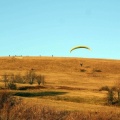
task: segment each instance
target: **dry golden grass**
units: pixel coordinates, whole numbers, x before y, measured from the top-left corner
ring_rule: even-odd
[[[42,92],[50,92],[50,93],[44,96],[40,95],[38,95],[30,97],[23,97],[23,100],[33,105],[44,105],[54,107],[59,110],[63,110],[76,111],[76,110],[84,112],[91,111],[96,112],[96,111],[100,112],[107,111],[111,112],[112,111],[119,113],[120,108],[119,107],[109,106],[105,105],[106,101],[105,98],[107,93],[103,91],[99,91],[100,88],[104,86],[114,86],[115,82],[119,80],[120,80],[120,60],[94,59],[75,58],[55,57],[1,57],[0,60],[0,75],[2,75],[6,73],[9,74],[13,73],[16,74],[18,73],[25,74],[26,71],[33,69],[36,73],[44,75],[45,77],[46,84],[45,85],[46,88],[37,90],[31,90],[23,91],[22,90],[22,94],[24,94],[24,92],[28,92],[32,94]],[[18,87],[23,86],[28,86],[28,84],[17,84]],[[51,92],[57,92],[58,94],[53,95],[51,95]],[[4,82],[0,82],[0,86],[4,86]],[[59,92],[63,92],[65,94],[59,94],[59,93]],[[83,63],[83,66],[80,66],[80,63]],[[36,87],[36,84],[32,85]],[[17,91],[17,92],[21,92],[21,91]]]

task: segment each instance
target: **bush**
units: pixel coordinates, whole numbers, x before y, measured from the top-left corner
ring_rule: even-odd
[[[109,91],[109,87],[108,86],[104,86],[100,88],[99,91]]]
[[[8,84],[8,89],[15,90],[17,89],[17,87],[15,83],[11,82],[9,83]]]
[[[86,72],[86,70],[84,69],[80,69],[81,72]]]
[[[97,69],[93,72],[103,72],[101,70]]]
[[[106,86],[102,87],[98,90],[101,91],[107,91],[108,92],[106,97],[107,103],[107,104],[111,105],[116,104],[118,100],[116,100],[115,95],[115,93],[117,89],[115,86],[111,87]]]
[[[15,83],[25,83],[25,80],[22,78],[24,77],[19,74],[18,74],[14,76]]]
[[[8,88],[12,90],[18,89],[17,88],[15,83],[23,83],[21,84],[26,83],[28,83],[32,85],[34,82],[37,82],[39,86],[40,85],[42,84],[43,86],[45,82],[44,79],[45,78],[44,75],[38,75],[34,72],[36,71],[31,70],[27,72],[26,73],[26,74],[22,76],[21,74],[15,74],[17,75],[11,74],[12,75],[6,74],[4,74],[2,80],[3,80],[5,84],[5,88]]]
[[[12,96],[13,95],[9,93],[11,92],[5,91],[0,91],[0,120],[13,120],[11,117],[11,115],[15,114],[11,112],[14,108],[16,106],[21,102],[21,100],[16,98]]]
[[[42,75],[38,75],[37,77],[36,75],[36,79],[39,86],[42,82],[43,86],[45,82],[44,80],[44,76]]]
[[[3,89],[0,93],[0,108],[1,110],[3,108],[3,104],[7,101],[10,96],[10,93],[6,91],[3,91]]]
[[[8,77],[7,79],[8,75],[6,73],[2,76],[4,77],[2,78],[5,84],[5,88],[7,88],[8,81]]]
[[[108,92],[107,96],[108,104],[110,104],[110,105],[114,103],[114,93],[112,89],[111,88]]]
[[[99,69],[95,69],[94,67],[93,72],[101,72],[103,71]]]

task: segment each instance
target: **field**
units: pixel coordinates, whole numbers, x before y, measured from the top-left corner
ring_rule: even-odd
[[[99,113],[98,117],[99,116],[104,116],[105,119],[111,119],[115,118],[119,119],[118,116],[120,116],[120,110],[119,106],[109,105],[107,103],[107,99],[106,97],[108,93],[107,91],[100,91],[100,88],[106,86],[110,87],[115,86],[119,83],[120,77],[120,61],[118,60],[100,59],[80,58],[60,57],[31,57],[27,56],[29,57],[1,57],[0,60],[0,88],[2,89],[4,85],[2,78],[4,74],[12,74],[12,73],[16,74],[20,73],[22,75],[26,73],[28,71],[33,70],[38,74],[44,75],[45,79],[45,84],[38,88],[35,86],[38,86],[36,82],[32,85],[28,84],[17,84],[17,88],[20,88],[22,86],[33,86],[33,89],[21,90],[11,90],[11,92],[13,92],[15,97],[19,97],[20,98],[29,106],[46,106],[50,108],[54,108],[55,110],[62,111],[68,111],[72,113],[73,112],[80,112],[85,115]],[[67,118],[70,120],[72,120],[72,118]]]

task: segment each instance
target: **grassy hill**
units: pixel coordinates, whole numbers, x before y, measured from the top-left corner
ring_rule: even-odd
[[[13,73],[16,74],[18,73],[23,74],[27,71],[31,70],[31,69],[35,71],[37,74],[41,74],[45,76],[45,88],[41,89],[22,91],[17,91],[16,95],[21,97],[25,100],[24,101],[30,104],[41,105],[50,106],[54,107],[59,110],[80,111],[86,112],[91,111],[95,111],[100,112],[104,111],[107,113],[116,110],[117,115],[119,112],[120,108],[118,107],[110,106],[106,105],[106,98],[107,92],[105,91],[99,91],[101,87],[107,86],[111,87],[117,85],[115,84],[119,83],[120,77],[120,60],[98,59],[81,58],[59,57],[1,57],[0,60],[0,75],[2,75],[6,73],[9,74]],[[0,82],[0,85],[2,86],[5,84],[2,82]],[[17,84],[18,87],[23,85]],[[38,84],[34,84],[33,86],[37,85]]]
[[[80,66],[81,62],[83,64],[83,68],[87,70],[87,71],[95,69],[97,70],[101,70],[104,73],[111,74],[115,74],[119,73],[120,69],[119,64],[120,66],[120,62],[119,60],[95,59],[76,58],[54,57],[1,57],[0,60],[0,70],[13,70],[17,71],[26,70],[30,70],[32,68],[40,72],[59,72],[63,73],[72,72],[79,72],[80,70]]]
[[[46,76],[46,82],[49,83],[53,83],[57,85],[75,85],[80,86],[82,85],[77,83],[81,82],[80,83],[83,81],[88,81],[88,85],[89,87],[92,85],[89,85],[91,82],[97,86],[96,84],[99,83],[99,86],[104,84],[109,84],[109,82],[115,83],[114,82],[120,79],[119,74],[120,76],[120,61],[118,60],[97,59],[92,59],[78,58],[52,57],[1,57],[0,60],[0,75],[7,73],[9,74],[14,72],[15,73],[19,73],[24,74],[25,72],[30,70],[33,69],[36,73],[43,74]],[[80,65],[81,63],[82,65],[82,66]]]

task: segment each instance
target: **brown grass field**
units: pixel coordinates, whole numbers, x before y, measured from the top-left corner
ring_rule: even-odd
[[[34,69],[34,70],[37,74],[41,74],[45,76],[45,85],[39,89],[32,89],[20,91],[21,90],[10,91],[13,92],[21,93],[23,96],[19,96],[24,102],[28,106],[46,106],[54,109],[60,111],[80,112],[83,114],[88,115],[88,113],[99,113],[99,116],[104,116],[105,119],[110,119],[108,120],[115,118],[116,120],[119,119],[120,115],[120,108],[119,106],[107,105],[106,102],[106,98],[107,92],[105,91],[99,91],[100,87],[107,86],[111,87],[116,85],[120,80],[120,60],[98,59],[83,58],[61,57],[0,57],[0,76],[1,78],[0,85],[1,89],[4,85],[4,82],[2,81],[2,77],[5,73],[9,74],[13,73],[16,74],[18,73],[23,74],[27,71]],[[37,86],[37,82],[32,85],[26,84],[17,84],[17,87],[24,86]],[[72,112],[71,114],[71,118],[70,116],[65,120],[74,120],[73,117],[77,120],[79,119],[74,117],[77,115],[72,115]],[[94,115],[93,114],[93,118],[97,120],[99,118]],[[29,96],[25,96],[24,97],[25,93],[29,93],[31,95]],[[83,64],[82,66],[79,64]]]

